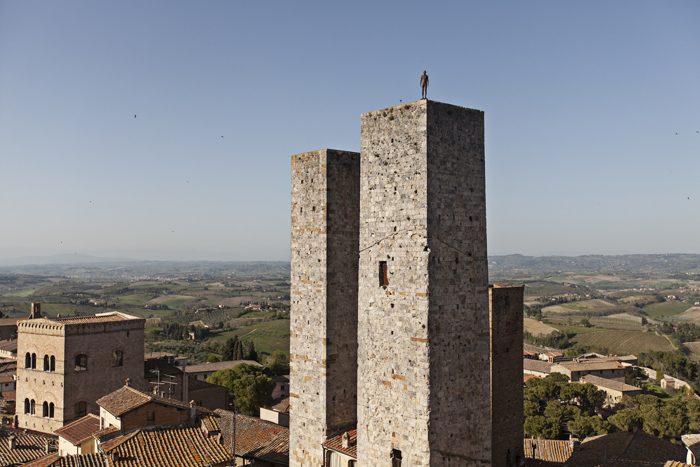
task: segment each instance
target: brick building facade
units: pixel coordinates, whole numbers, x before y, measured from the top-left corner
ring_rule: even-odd
[[[68,421],[82,417],[89,413],[99,414],[97,399],[123,386],[125,379],[130,378],[138,388],[143,386],[144,319],[117,312],[111,312],[88,316],[57,318],[36,318],[18,322],[17,409],[20,427],[49,433],[61,427]]]

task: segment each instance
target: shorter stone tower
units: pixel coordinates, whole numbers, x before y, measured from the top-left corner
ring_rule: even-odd
[[[523,333],[523,300],[524,286],[511,287],[495,284],[489,287],[489,306],[491,346],[491,408],[492,430],[492,467],[511,467],[519,465],[524,458],[523,447],[523,426],[524,422],[522,381],[523,367],[522,351]]]
[[[290,466],[324,466],[322,442],[357,423],[357,328],[359,192],[360,154],[351,152],[326,149],[292,156],[291,316],[290,363]]]

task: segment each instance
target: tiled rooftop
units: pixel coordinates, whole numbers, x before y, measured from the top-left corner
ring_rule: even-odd
[[[71,456],[61,457],[56,454],[52,454],[31,463],[23,465],[26,467],[111,467],[105,455],[101,453],[95,453],[91,454],[86,454]]]
[[[202,364],[196,365],[186,365],[186,373],[191,373],[212,372],[231,368],[237,365],[242,363],[262,367],[262,365],[256,361],[246,360],[238,360],[234,361],[229,361],[209,363]]]
[[[622,382],[612,380],[592,375],[586,375],[580,378],[580,382],[587,383],[591,383],[597,386],[623,392],[634,391],[641,391],[641,388],[629,385]]]
[[[546,461],[563,463],[567,461],[573,452],[573,446],[571,442],[567,440],[530,439],[523,439],[524,457],[528,458]]]
[[[176,357],[176,354],[165,352],[149,352],[151,353],[146,353],[144,354],[144,358],[145,360],[154,359],[158,359],[170,357]]]
[[[544,373],[550,373],[551,371],[552,364],[544,361],[524,358],[523,361],[523,366],[524,370],[534,371]]]
[[[0,341],[0,350],[8,352],[16,353],[17,349],[18,342],[16,338],[12,340],[6,340]]]
[[[289,429],[261,419],[240,414],[236,414],[236,452],[236,456],[251,459],[256,459],[267,462],[289,464]],[[233,413],[219,409],[214,412],[220,417],[219,423],[224,444],[229,450],[233,450]]]
[[[580,363],[572,362],[561,362],[554,364],[565,368],[571,371],[587,371],[610,370],[624,370],[625,367],[616,361],[600,362],[593,361],[589,362],[584,362]]]
[[[640,431],[635,433],[620,432],[594,437],[587,438],[571,456],[565,465],[569,467],[612,466],[643,465],[649,467],[662,467],[668,461],[686,461],[686,449],[680,446]]]
[[[681,437],[682,441],[687,448],[695,455],[696,459],[700,459],[700,434],[686,434]]]
[[[219,416],[206,416],[201,418],[201,423],[204,429],[209,433],[215,433],[220,431],[219,422],[218,424]]]
[[[93,433],[97,432],[100,428],[100,419],[97,415],[89,414],[64,426],[55,430],[56,434],[65,439],[72,444],[77,446],[92,438]]]
[[[290,405],[290,397],[275,399],[271,402],[271,406],[270,408],[278,412],[285,413],[289,413]]]
[[[343,433],[341,433],[336,436],[329,439],[323,443],[323,446],[342,453],[357,459],[357,429],[354,429],[347,432],[349,436],[349,444],[347,448],[342,446],[342,439]]]
[[[118,417],[149,402],[157,402],[166,405],[189,410],[189,404],[177,400],[169,399],[139,391],[132,387],[128,386],[123,387],[97,400],[96,403],[113,415]]]
[[[668,461],[665,465],[664,463],[664,467],[694,467],[691,465],[676,461]]]
[[[230,455],[227,449],[212,438],[206,439],[201,429],[193,428],[172,427],[154,430],[138,430],[128,435],[104,443],[100,446],[109,457],[116,453],[118,458],[111,467],[205,467],[222,463],[230,459]]]
[[[0,431],[0,457],[1,465],[23,464],[45,456],[47,443],[55,441],[55,437],[44,435],[37,433],[4,429]],[[10,436],[15,436],[15,448],[10,451],[8,440]]]

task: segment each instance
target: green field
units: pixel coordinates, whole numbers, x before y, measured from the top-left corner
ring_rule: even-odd
[[[280,350],[288,354],[289,353],[290,323],[290,319],[279,319],[243,327],[230,331],[218,332],[210,339],[217,340],[224,340],[232,337],[236,334],[245,344],[252,339],[257,350],[265,353],[270,354],[276,350]]]
[[[600,331],[600,330],[593,327],[587,327],[589,328],[583,327],[573,326],[553,324],[549,324],[553,327],[560,331],[564,332],[568,334],[577,334],[575,335],[583,334]]]
[[[664,302],[651,304],[644,307],[643,310],[646,314],[652,317],[657,318],[665,316],[671,316],[680,314],[692,306],[688,304],[680,301],[673,300],[669,300]]]
[[[159,302],[163,305],[165,305],[172,309],[182,309],[185,303],[186,303],[192,299],[169,299],[171,300],[166,300]]]
[[[646,352],[651,350],[668,351],[674,350],[674,348],[668,340],[663,336],[658,335],[652,332],[632,331],[605,330],[601,331],[593,332],[578,335],[572,339],[573,343],[585,346],[590,346],[592,350],[606,350],[610,353],[619,355],[632,354],[637,355],[642,352]]]
[[[27,297],[33,294],[39,288],[35,288],[35,289],[26,290],[18,292],[12,293],[8,293],[4,294],[5,296],[12,297]]]
[[[129,295],[123,295],[118,297],[119,302],[124,304],[131,305],[136,305],[144,303],[152,298],[149,294],[131,294]]]

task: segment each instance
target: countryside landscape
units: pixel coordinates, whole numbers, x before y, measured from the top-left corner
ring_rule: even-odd
[[[0,310],[6,317],[25,317],[32,301],[40,301],[46,316],[69,316],[116,310],[146,318],[146,352],[169,351],[188,357],[191,363],[203,362],[212,355],[220,356],[223,343],[235,335],[247,346],[252,341],[262,359],[276,352],[289,353],[289,262],[114,262],[0,267]],[[525,348],[554,349],[575,354],[590,352],[637,355],[651,351],[681,351],[690,360],[700,363],[700,255],[648,255],[560,257],[494,256],[489,258],[490,281],[511,285],[525,284]],[[173,332],[175,323],[181,333]]]

